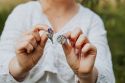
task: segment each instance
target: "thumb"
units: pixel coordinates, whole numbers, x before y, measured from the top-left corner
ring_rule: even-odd
[[[70,40],[70,36],[71,32],[66,32],[68,33],[64,34],[65,39],[66,37],[66,42],[62,43],[62,46],[66,56],[68,56],[71,51],[72,47]]]
[[[39,32],[40,34],[41,39],[40,43],[39,43],[42,48],[44,48],[45,45],[48,38],[47,33],[47,32],[42,30]]]

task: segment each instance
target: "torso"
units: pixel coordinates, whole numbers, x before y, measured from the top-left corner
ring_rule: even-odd
[[[86,11],[79,3],[79,9],[73,14],[68,13],[66,16],[61,16],[61,21],[60,19],[56,19],[55,21],[56,15],[54,17],[50,16],[49,19],[47,15],[45,15],[43,11],[41,12],[42,9],[40,4],[37,0],[37,2],[32,2],[25,5],[24,7],[27,8],[25,11],[29,11],[25,14],[24,20],[25,18],[25,27],[23,28],[29,27],[26,29],[30,29],[34,26],[38,24],[46,24],[51,27],[55,26],[54,29],[56,29],[53,39],[54,40],[54,44],[53,45],[49,39],[47,42],[46,47],[45,47],[43,56],[38,63],[31,71],[30,75],[29,76],[26,80],[26,83],[30,81],[33,81],[33,83],[75,83],[75,76],[72,70],[67,63],[66,60],[63,50],[61,46],[56,40],[57,36],[66,33],[68,31],[70,31],[78,27],[81,27],[82,30],[84,30],[84,34],[87,34],[88,29],[90,21],[90,12],[88,15],[88,9],[86,13],[85,11]],[[25,10],[21,11],[24,12],[24,11]],[[50,22],[51,21],[53,22]],[[25,32],[25,29],[24,30]]]

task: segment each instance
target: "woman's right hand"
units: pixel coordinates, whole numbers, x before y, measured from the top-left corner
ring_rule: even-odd
[[[25,36],[21,38],[20,37],[21,41],[17,43],[19,43],[16,49],[16,56],[10,61],[9,68],[10,72],[15,79],[16,77],[18,81],[18,79],[20,80],[21,78],[21,81],[24,76],[25,78],[25,74],[33,68],[37,63],[41,57],[42,57],[44,48],[47,40],[48,38],[46,33],[48,29],[48,26],[44,25],[37,25],[32,31],[28,32],[24,35]]]

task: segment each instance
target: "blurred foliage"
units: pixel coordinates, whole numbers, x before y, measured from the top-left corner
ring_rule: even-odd
[[[80,3],[87,7],[88,7],[101,16],[105,24],[106,30],[107,28],[108,35],[109,45],[111,49],[113,62],[113,65],[116,78],[116,83],[125,83],[125,45],[124,47],[125,39],[125,28],[124,30],[125,24],[125,0],[79,0]],[[17,2],[15,3],[13,0],[13,4],[15,5],[10,5],[6,8],[3,4],[1,5],[0,3],[0,33],[1,33],[6,19],[7,19],[8,14],[10,13],[13,8],[17,3]],[[25,0],[21,0],[21,1],[27,1]],[[19,3],[21,2],[19,0],[18,4]],[[6,1],[8,0],[4,0],[2,1]],[[12,1],[7,1],[10,2]]]
[[[15,6],[20,3],[23,3],[30,0],[10,0],[12,1],[8,0],[0,0],[0,34],[1,34],[6,20],[8,16]]]
[[[83,1],[83,4],[90,8],[95,12],[101,16],[103,20],[108,33],[108,39],[110,48],[112,53],[113,65],[116,79],[116,83],[125,83],[125,45],[124,47],[125,39],[125,28],[124,30],[125,24],[125,2],[124,4],[120,2],[117,1],[117,6],[115,5],[116,6],[106,5],[106,6],[104,5],[100,7],[99,2],[99,0],[94,0],[92,1],[94,2],[90,2],[93,0],[89,1]]]
[[[4,11],[0,12],[0,35],[1,33],[2,32],[5,21],[6,20],[9,13],[8,11]]]

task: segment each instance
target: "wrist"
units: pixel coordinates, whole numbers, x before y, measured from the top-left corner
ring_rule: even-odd
[[[19,81],[23,81],[27,75],[28,73],[29,72],[25,72],[21,66],[20,66],[16,57],[15,57],[10,61],[9,68],[9,72],[13,77],[15,80]]]
[[[79,79],[79,82],[82,83],[96,83],[98,75],[97,69],[94,67],[92,71],[92,72],[85,74],[77,75]]]
[[[78,76],[77,74],[79,81],[81,83],[92,83],[92,73],[88,73],[90,74],[83,74]]]

